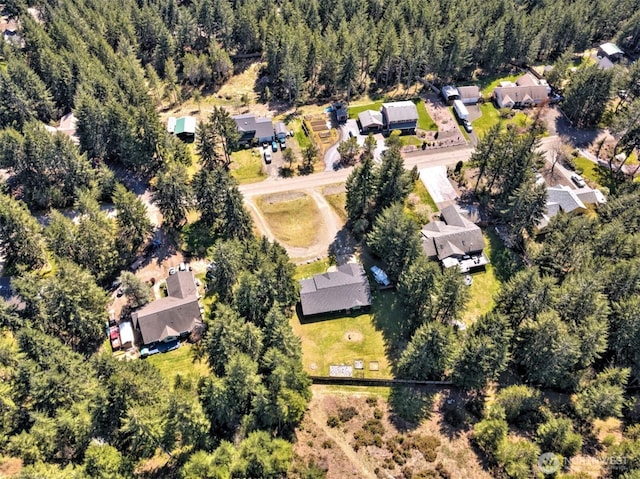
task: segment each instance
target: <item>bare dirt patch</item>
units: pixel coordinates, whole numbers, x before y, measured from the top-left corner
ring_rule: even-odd
[[[331,195],[335,195],[346,192],[346,190],[345,183],[341,183],[337,184],[331,185],[325,187],[322,192],[324,196]]]
[[[344,338],[346,341],[355,342],[361,342],[364,340],[364,336],[361,332],[357,331],[349,331],[344,334]]]

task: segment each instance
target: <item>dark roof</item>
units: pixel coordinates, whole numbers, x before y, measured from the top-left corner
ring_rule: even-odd
[[[337,267],[336,271],[328,272],[316,275],[312,278],[299,281],[302,288],[300,292],[302,311],[305,316],[346,310],[356,308],[370,306],[372,302],[369,282],[362,264],[348,263]]]
[[[188,271],[179,271],[169,276],[166,281],[168,296],[152,302],[132,314],[133,322],[140,331],[144,344],[149,344],[192,331],[196,324],[201,318],[200,307],[197,297],[197,291],[192,273]]]
[[[423,241],[423,248],[426,255],[433,258],[436,257],[440,260],[453,256],[461,256],[483,250],[485,245],[483,236],[479,227],[472,222],[462,216],[453,204],[441,210],[441,215],[444,221],[433,221],[423,227],[422,231]]]
[[[178,271],[174,274],[169,276],[166,281],[168,297],[169,296],[180,298],[186,298],[190,296],[195,296],[197,292],[193,275],[191,271]]]
[[[241,134],[241,140],[245,140],[247,138],[256,138],[256,139],[269,137],[273,137],[274,127],[271,118],[263,117],[256,117],[252,114],[236,115],[232,117],[236,123],[238,130]]]
[[[398,101],[400,102],[383,103],[381,111],[386,118],[386,124],[407,123],[409,124],[417,122],[418,116],[416,105],[411,101]]]

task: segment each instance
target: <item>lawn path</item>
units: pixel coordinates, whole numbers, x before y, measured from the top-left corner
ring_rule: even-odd
[[[323,405],[324,393],[312,387],[313,397],[311,402],[316,404],[310,404],[308,414],[313,421],[330,439],[334,441],[343,453],[359,472],[361,478],[370,479],[377,479],[376,475],[373,471],[373,465],[363,457],[357,454],[339,429],[330,428],[327,424],[327,416],[325,413]]]

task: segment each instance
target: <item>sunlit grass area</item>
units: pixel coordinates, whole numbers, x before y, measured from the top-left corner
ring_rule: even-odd
[[[161,374],[165,377],[170,384],[173,384],[174,379],[178,374],[182,375],[186,375],[194,373],[201,376],[210,374],[209,368],[205,361],[194,360],[193,353],[194,346],[188,343],[182,343],[178,349],[169,352],[156,354],[143,360],[148,361],[160,370]]]
[[[263,164],[263,160],[258,150],[254,149],[244,149],[236,152],[232,153],[232,162],[230,166],[230,170],[233,177],[237,179],[240,184],[253,183],[263,180],[267,176]]]
[[[268,223],[271,230],[278,240],[288,245],[296,247],[307,247],[314,244],[318,229],[322,226],[321,216],[315,201],[306,194],[300,193],[293,198],[259,197],[256,202],[263,215]]]

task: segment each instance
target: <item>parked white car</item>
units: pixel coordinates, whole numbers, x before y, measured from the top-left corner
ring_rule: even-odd
[[[579,187],[581,188],[586,187],[586,183],[582,177],[580,175],[576,174],[572,174],[571,176],[571,180]]]
[[[377,266],[373,266],[370,268],[376,282],[384,286],[388,286],[391,284],[386,273],[382,269]]]

